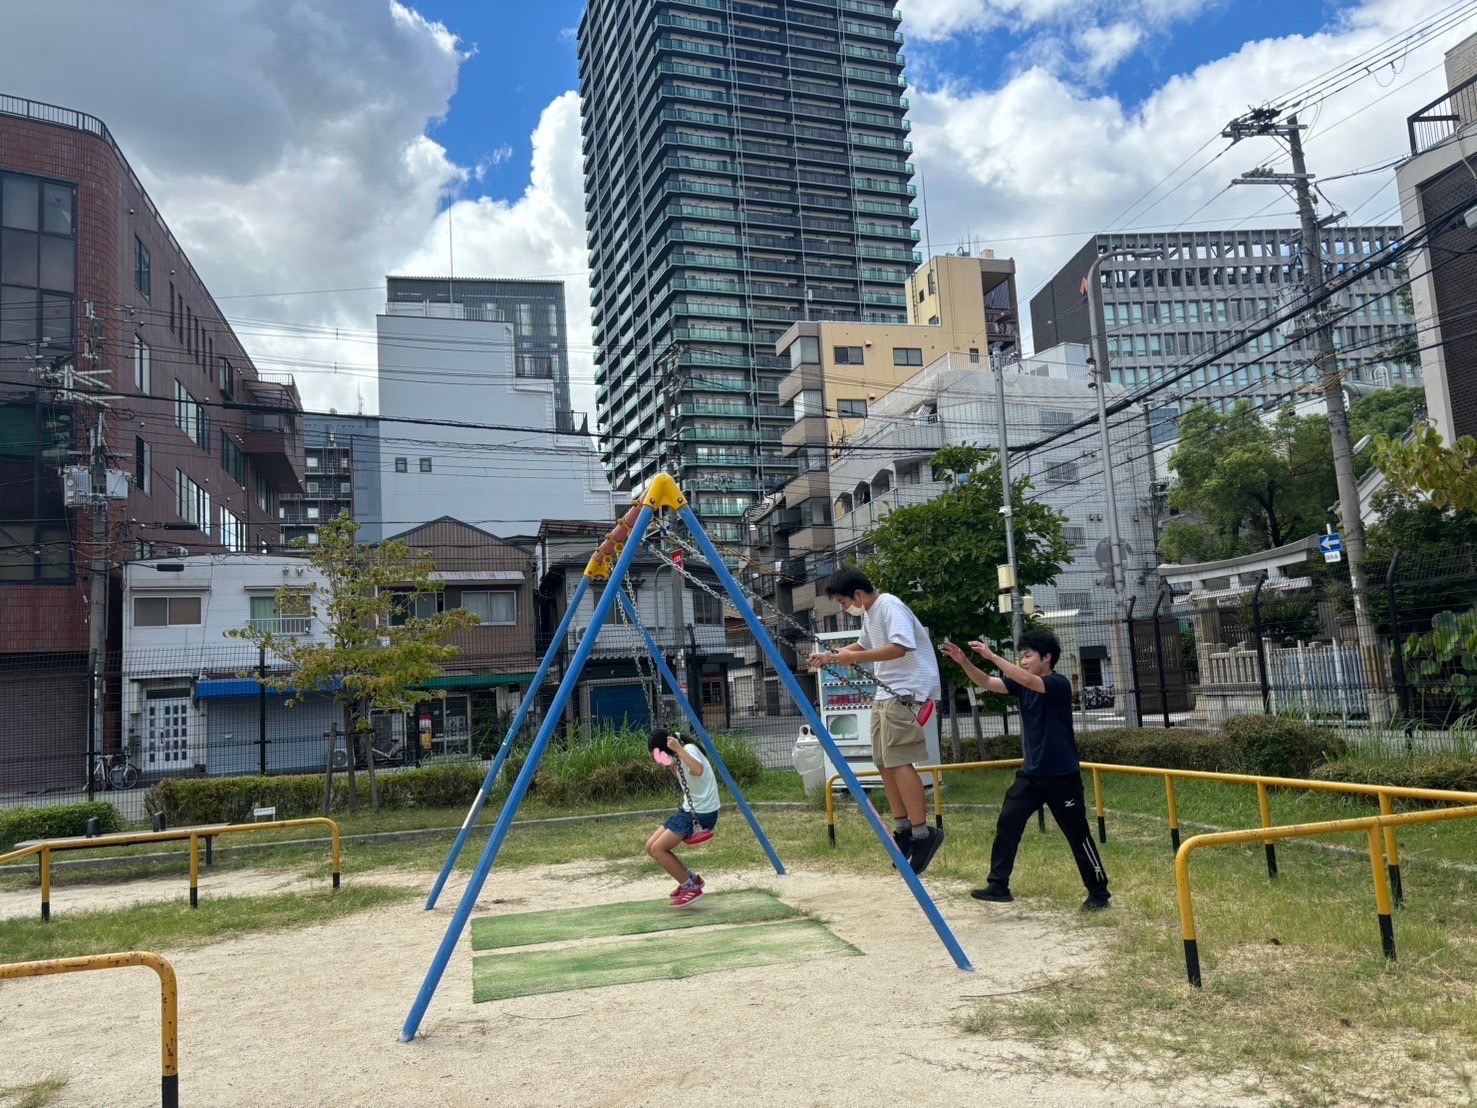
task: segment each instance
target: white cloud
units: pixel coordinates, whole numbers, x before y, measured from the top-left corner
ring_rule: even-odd
[[[515,200],[476,197],[476,167],[456,166],[430,135],[450,104],[466,49],[451,31],[390,0],[219,0],[207,7],[185,0],[157,0],[144,7],[52,0],[44,5],[12,5],[5,29],[30,47],[7,56],[4,91],[91,111],[107,121],[262,367],[296,371],[311,407],[373,405],[373,316],[382,306],[385,273],[445,273],[448,218],[454,229],[457,273],[496,276],[561,276],[567,284],[575,409],[594,412],[577,97],[566,92],[546,107],[533,135],[528,185]],[[1080,67],[1094,53],[1109,67],[1138,29],[1149,36],[1219,0],[902,0],[912,36],[973,33],[1008,19],[1061,51],[1037,45],[997,89],[935,76],[928,64],[911,69],[916,160],[926,179],[933,247],[946,250],[964,240],[1018,258],[1022,295],[1037,287],[1096,230],[1106,226],[1249,103],[1299,84],[1436,10],[1446,0],[1364,0],[1317,36],[1257,40],[1193,72],[1173,77],[1129,106],[1080,82]],[[1315,113],[1307,150],[1314,170],[1324,176],[1400,155],[1404,148],[1404,116],[1441,92],[1440,54],[1452,37],[1407,56],[1392,91],[1368,78]],[[1217,196],[1233,176],[1274,155],[1271,141],[1235,147],[1158,205],[1139,204],[1122,223],[1135,226],[1242,217],[1272,202],[1266,219],[1292,208],[1271,189],[1246,187]],[[1393,187],[1384,175],[1331,183],[1327,191],[1363,220],[1392,219]],[[365,287],[364,291],[238,299],[234,295]],[[1216,142],[1170,183],[1176,183],[1222,146]]]
[[[1112,70],[1135,49],[1144,38],[1144,28],[1128,22],[1117,22],[1107,26],[1089,26],[1078,35],[1077,42],[1084,54],[1084,63],[1088,76],[1095,78]]]
[[[1277,156],[1273,140],[1248,141],[1216,157],[1228,144],[1218,139],[1147,201],[1134,202],[1250,105],[1299,86],[1443,7],[1443,0],[1368,0],[1319,34],[1249,42],[1228,56],[1171,79],[1132,108],[1111,96],[1084,92],[1069,76],[1071,68],[1034,66],[989,91],[946,82],[911,92],[915,162],[925,176],[933,247],[938,252],[966,243],[1017,258],[1023,299],[1049,278],[1097,230],[1115,226],[1171,226],[1188,219],[1228,224],[1266,208],[1254,221],[1290,226],[1291,201],[1269,186],[1226,188],[1234,176]],[[1389,73],[1364,80],[1302,117],[1313,125],[1306,141],[1310,168],[1324,177],[1398,157],[1406,151],[1405,116],[1442,91],[1441,55],[1471,27],[1464,27],[1409,54],[1392,88]],[[1391,173],[1331,182],[1325,190],[1359,222],[1399,222]]]

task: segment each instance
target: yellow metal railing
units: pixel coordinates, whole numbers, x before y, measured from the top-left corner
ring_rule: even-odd
[[[176,974],[170,962],[158,954],[142,951],[127,952],[7,964],[0,964],[0,980],[119,968],[148,967],[159,976],[161,997],[161,1041],[162,1055],[161,1102],[164,1108],[178,1108],[178,992]]]
[[[1276,840],[1365,831],[1368,837],[1379,927],[1384,955],[1395,961],[1396,950],[1393,926],[1391,890],[1381,833],[1388,835],[1398,826],[1477,817],[1477,804],[1461,807],[1282,826],[1209,833],[1191,837],[1177,849],[1175,861],[1175,873],[1187,976],[1190,984],[1199,988],[1202,982],[1189,867],[1191,856],[1196,850],[1217,846],[1233,845],[1269,839]]]
[[[1377,799],[1381,812],[1387,875],[1397,905],[1405,902],[1396,829],[1405,822],[1394,816],[1393,802],[1396,798],[1477,806],[1477,793],[1460,791],[1392,786],[1194,770],[1083,762],[1081,768],[1091,772],[1099,840],[1107,842],[1106,814],[1102,774],[1111,773],[1162,778],[1165,784],[1171,846],[1177,852],[1181,845],[1180,823],[1175,784],[1176,780],[1205,780],[1233,784],[1248,784],[1256,787],[1262,831],[1274,829],[1269,790],[1275,788],[1369,796]],[[942,827],[944,810],[940,776],[945,773],[985,769],[1017,768],[1023,764],[1022,758],[1001,760],[918,766],[918,773],[932,775],[936,826]],[[835,782],[841,779],[838,773],[826,779],[827,833],[832,847],[836,845]],[[1278,876],[1275,841],[1289,836],[1262,835],[1269,877]],[[855,771],[859,777],[880,775],[879,769]],[[1257,839],[1255,832],[1248,832],[1248,842]]]
[[[312,826],[328,826],[332,839],[332,888],[340,888],[342,851],[340,829],[334,820],[324,817],[308,817],[295,819],[247,824],[223,824],[143,832],[129,832],[97,836],[42,840],[25,844],[8,853],[0,854],[0,864],[39,855],[41,892],[41,919],[49,921],[52,878],[51,869],[52,855],[57,852],[95,849],[148,843],[189,840],[190,845],[190,900],[192,909],[198,907],[200,856],[199,845],[203,838],[209,844],[215,837],[233,834],[247,834]]]

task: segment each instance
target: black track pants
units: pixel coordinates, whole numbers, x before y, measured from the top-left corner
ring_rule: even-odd
[[[1108,897],[1108,877],[1090,832],[1081,774],[1034,778],[1019,772],[1003,800],[991,854],[990,884],[1008,888],[1022,834],[1032,815],[1044,805],[1048,808],[1071,846],[1084,886],[1092,898]]]

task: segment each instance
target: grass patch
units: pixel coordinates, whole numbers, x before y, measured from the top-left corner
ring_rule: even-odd
[[[473,961],[473,994],[475,1002],[656,980],[677,980],[706,973],[800,961],[831,955],[857,955],[861,952],[815,921],[789,921],[685,934],[678,942],[667,936],[651,936],[618,943],[540,951],[532,950],[478,957]]]
[[[52,1075],[34,1083],[0,1088],[0,1108],[44,1108],[55,1103],[60,1097],[69,1081],[68,1077]]]
[[[1118,820],[1103,853],[1115,893],[1113,911],[1079,920],[1106,944],[1099,971],[1054,982],[1033,993],[989,998],[959,1018],[961,1030],[1045,1048],[1044,1068],[1090,1075],[1082,1047],[1089,1046],[1093,1066],[1120,1066],[1171,1080],[1187,1072],[1247,1079],[1285,1104],[1304,1105],[1470,1103],[1470,1071],[1477,1056],[1477,876],[1452,868],[1422,866],[1407,886],[1412,902],[1394,918],[1400,962],[1386,963],[1380,948],[1367,858],[1304,849],[1284,859],[1280,880],[1268,881],[1259,845],[1198,853],[1191,869],[1205,988],[1190,989],[1185,978],[1169,846],[1161,822]],[[1066,911],[1082,894],[1065,845],[1054,829],[1044,837],[1031,829],[1025,836],[1013,886],[1025,904]],[[984,827],[961,814],[936,866],[947,872],[989,843]],[[1359,835],[1332,840],[1359,849]],[[848,820],[848,838],[863,830]]]
[[[640,934],[715,925],[765,922],[797,916],[799,912],[763,890],[748,889],[705,896],[689,909],[676,913],[668,903],[648,900],[599,905],[586,908],[543,911],[483,917],[471,922],[472,949],[488,950],[577,939]]]
[[[94,911],[60,916],[48,924],[32,918],[0,920],[0,962],[25,961],[140,949],[186,950],[246,934],[293,929],[334,921],[360,912],[408,900],[417,890],[373,885],[355,885],[338,890],[269,896],[204,898],[198,910],[191,910],[185,901],[139,905],[113,911]]]

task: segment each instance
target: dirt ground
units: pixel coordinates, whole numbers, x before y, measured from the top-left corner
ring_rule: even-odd
[[[399,1044],[397,1036],[461,890],[453,886],[432,914],[413,901],[319,927],[248,937],[168,954],[180,977],[180,1083],[182,1104],[219,1106],[662,1106],[711,1103],[716,1095],[743,1106],[953,1105],[1067,1108],[1260,1104],[1229,1078],[1199,1078],[1175,1084],[1060,1076],[1030,1048],[959,1031],[954,1020],[981,996],[1028,990],[1089,968],[1097,957],[1092,934],[1061,918],[1016,906],[987,908],[968,899],[964,887],[930,883],[977,971],[959,973],[899,880],[820,871],[724,875],[722,887],[758,886],[815,915],[866,955],[473,1005],[469,943],[464,935],[415,1043]],[[15,982],[0,986],[0,1088],[29,1083],[51,1073],[70,1077],[58,1106],[125,1108],[158,1104],[159,1056],[156,977],[140,969]],[[587,865],[493,872],[477,914],[524,911],[665,896],[668,879],[613,877]],[[59,889],[57,911],[183,896],[184,880]],[[209,877],[210,895],[287,891],[303,878],[239,871]],[[35,890],[0,895],[0,913],[35,911]],[[429,886],[430,874],[378,874],[376,878]],[[1088,1047],[1077,1063],[1104,1062]]]

